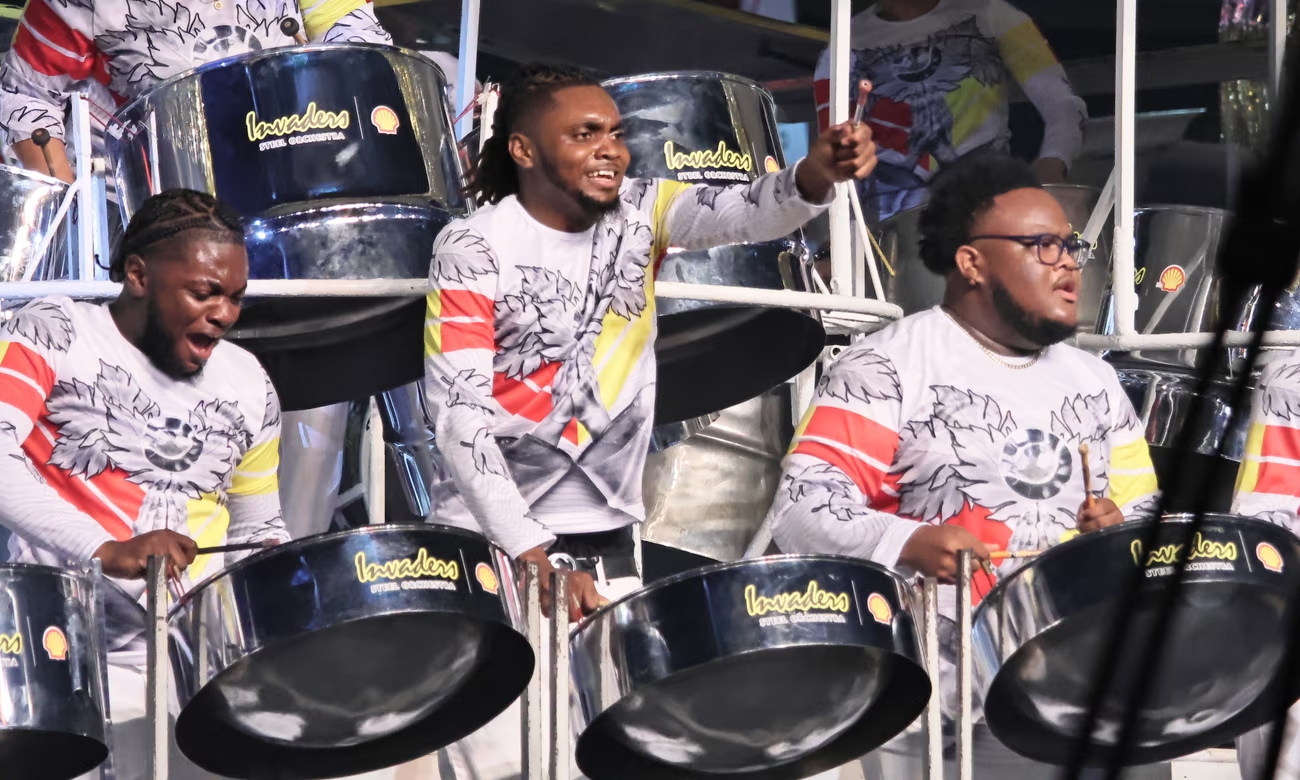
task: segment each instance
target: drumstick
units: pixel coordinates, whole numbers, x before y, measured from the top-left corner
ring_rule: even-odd
[[[1087,507],[1091,510],[1095,505],[1095,500],[1092,492],[1090,467],[1088,459],[1089,449],[1086,442],[1081,442],[1079,446],[1079,453],[1081,461],[1086,503]]]
[[[998,550],[990,553],[990,559],[995,560],[1034,558],[1041,554],[1041,551],[1031,550],[1009,551]]]
[[[196,555],[207,555],[231,552],[236,552],[265,549],[275,545],[271,542],[264,541],[262,542],[252,542],[209,547],[201,547],[197,549]]]
[[[51,154],[48,148],[51,137],[47,129],[39,128],[33,131],[31,138],[33,142],[40,150],[48,170],[48,175],[52,176],[56,176]]]
[[[863,79],[859,83],[859,90],[853,120],[854,127],[860,125],[864,117],[866,107],[872,87],[871,81]]]
[[[306,38],[300,32],[300,27],[296,19],[291,17],[287,17],[281,21],[280,26],[281,32],[286,36],[292,38],[297,45],[305,45],[307,42]]]

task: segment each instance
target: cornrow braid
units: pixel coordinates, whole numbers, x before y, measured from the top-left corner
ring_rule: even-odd
[[[501,85],[500,96],[492,123],[492,134],[481,150],[470,188],[476,194],[479,205],[496,202],[519,191],[518,171],[508,148],[509,137],[538,109],[546,104],[556,91],[574,86],[600,86],[598,81],[577,68],[532,63],[523,66]]]
[[[153,196],[146,200],[133,216],[111,257],[109,271],[110,279],[115,282],[123,282],[125,275],[125,259],[131,255],[146,256],[151,247],[192,230],[203,230],[213,241],[243,244],[243,227],[240,215],[230,207],[208,194],[186,189],[171,189]]]

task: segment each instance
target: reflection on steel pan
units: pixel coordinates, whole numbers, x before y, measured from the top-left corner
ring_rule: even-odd
[[[881,248],[894,271],[892,276],[882,269],[882,278],[887,300],[900,306],[906,314],[914,314],[942,303],[946,281],[944,277],[933,273],[924,266],[920,256],[920,217],[925,207],[919,206],[900,213],[880,223],[878,238]],[[1092,260],[1083,268],[1077,307],[1079,332],[1091,332],[1095,329],[1103,297],[1109,286],[1111,227],[1108,222],[1099,237]],[[1064,184],[1049,184],[1043,188],[1060,203],[1074,229],[1082,232],[1100,196],[1100,190],[1088,186]]]
[[[28,780],[70,780],[94,769],[107,758],[102,682],[103,662],[96,639],[98,621],[94,606],[94,588],[91,578],[50,567],[25,564],[0,564],[0,776]]]
[[[772,95],[752,81],[727,74],[707,72],[670,72],[615,79],[603,83],[619,108],[632,161],[627,175],[713,185],[741,184],[784,167]],[[826,336],[816,312],[672,299],[657,300],[659,333],[656,345],[658,372],[656,423],[665,424],[701,416],[738,404],[794,376],[818,357]],[[810,265],[802,246],[794,237],[780,241],[719,247],[704,251],[668,251],[656,278],[675,282],[810,291]]]
[[[1211,513],[1188,549],[1178,548],[1188,516],[1167,516],[1154,550],[1141,547],[1149,524],[1138,521],[1080,536],[1051,550],[1000,581],[976,609],[973,632],[976,696],[983,695],[984,717],[995,736],[1009,748],[1033,760],[1055,764],[1067,763],[1088,707],[1098,660],[1134,566],[1143,568],[1147,577],[1135,603],[1136,617],[1117,676],[1101,707],[1089,760],[1100,764],[1109,760],[1118,737],[1122,708],[1135,684],[1139,651],[1151,638],[1161,581],[1172,574],[1175,559],[1187,555],[1186,581],[1147,703],[1139,715],[1130,765],[1155,763],[1219,745],[1269,719],[1278,694],[1294,702],[1300,688],[1278,678],[1285,640],[1286,605],[1300,571],[1300,540],[1284,527],[1258,520]]]
[[[781,555],[708,567],[665,579],[600,609],[581,624],[571,640],[571,667],[580,702],[582,732],[575,749],[578,766],[591,780],[687,780],[726,776],[740,780],[794,780],[836,767],[879,746],[903,729],[924,709],[931,685],[921,663],[911,590],[901,577],[875,564],[845,557]]]
[[[388,46],[364,44],[322,44],[254,52],[211,63],[168,80],[121,110],[106,136],[124,214],[128,219],[151,193],[179,186],[209,192],[236,208],[249,222],[247,233],[251,278],[312,280],[426,278],[435,235],[452,218],[465,214],[461,170],[445,101],[445,81],[438,67],[420,54]],[[262,358],[287,410],[310,408],[390,389],[422,377],[423,300],[352,299],[250,302],[230,338],[244,343]]]
[[[30,264],[38,261],[34,254],[51,232],[59,229],[54,220],[67,188],[66,184],[54,178],[10,166],[0,165],[0,281],[9,282],[22,281]],[[54,256],[52,251],[45,256]]]
[[[1195,421],[1190,419],[1196,396],[1197,379],[1193,373],[1167,369],[1155,370],[1149,367],[1135,368],[1121,364],[1116,367],[1118,378],[1144,425],[1146,442],[1153,447],[1172,448],[1185,425],[1194,425],[1194,452],[1203,455],[1213,455],[1221,442],[1226,442],[1223,446],[1223,457],[1239,462],[1243,456],[1249,417],[1248,408],[1239,414],[1236,425],[1230,427],[1232,411],[1230,400],[1232,392],[1231,382],[1225,379],[1211,381],[1210,393],[1202,419]]]
[[[304,538],[254,555],[201,582],[170,614],[171,659],[183,708],[176,723],[176,743],[194,763],[212,773],[239,778],[257,777],[269,767],[294,778],[324,778],[358,774],[415,759],[468,735],[500,713],[522,692],[533,670],[534,654],[519,629],[519,605],[507,558],[479,535],[433,524],[390,524]]]

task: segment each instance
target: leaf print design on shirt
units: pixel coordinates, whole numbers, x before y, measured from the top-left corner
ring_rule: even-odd
[[[503,477],[509,477],[507,465],[494,437],[487,427],[481,427],[475,433],[471,442],[461,442],[461,446],[471,449],[473,460],[477,471],[482,475],[491,474]]]
[[[1263,383],[1262,398],[1262,410],[1265,415],[1288,421],[1300,414],[1300,363],[1286,363],[1273,370]]]
[[[651,179],[636,179],[631,181],[623,195],[623,201],[635,209],[640,209],[649,190],[652,183]]]
[[[159,406],[137,386],[128,371],[101,361],[99,373],[93,385],[74,380],[55,383],[47,402],[49,420],[59,435],[48,463],[79,477],[91,478],[111,467],[126,473],[126,480],[146,489],[145,506],[154,508],[163,516],[139,518],[145,530],[180,527],[186,517],[186,502],[207,493],[224,494],[224,488],[250,441],[243,415],[235,404],[223,401],[204,402],[189,411],[185,419],[164,416]]]
[[[470,229],[447,228],[442,233],[434,250],[434,258],[431,275],[434,280],[461,285],[467,285],[481,277],[498,274],[498,262],[489,244],[477,231]],[[453,248],[458,251],[441,251],[446,248]]]
[[[459,371],[455,379],[444,376],[440,377],[441,382],[448,387],[446,402],[447,407],[464,406],[484,411],[490,414],[494,411],[490,404],[486,403],[484,399],[492,398],[492,383],[487,377],[470,368]]]
[[[542,364],[562,361],[573,347],[579,291],[569,280],[549,269],[529,266],[519,268],[522,278],[518,293],[506,293],[496,304],[497,338],[497,352],[494,358],[494,370],[514,379],[522,379],[534,373]]]
[[[787,478],[786,490],[792,502],[812,501],[812,512],[828,512],[839,521],[848,522],[862,518],[869,514],[862,495],[854,482],[840,470],[828,464],[818,463],[791,473]]]
[[[874,349],[849,349],[835,361],[830,370],[819,382],[818,393],[847,403],[854,399],[870,404],[873,400],[888,401],[901,401],[901,385],[892,361]]]
[[[37,299],[17,310],[12,318],[4,326],[8,331],[24,338],[39,348],[56,352],[67,352],[73,340],[74,330],[69,316],[59,304],[49,301]]]

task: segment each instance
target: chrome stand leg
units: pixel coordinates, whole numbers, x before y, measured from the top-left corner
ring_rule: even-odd
[[[544,710],[542,699],[542,670],[537,670],[532,677],[521,699],[522,747],[521,755],[522,761],[521,773],[523,780],[548,780],[544,758],[545,735]],[[525,592],[525,605],[524,614],[527,638],[540,660],[542,644],[542,620],[539,567],[534,563],[527,563],[524,580]]]
[[[924,764],[926,780],[943,780],[943,756],[940,672],[940,657],[938,645],[938,584],[936,578],[925,578],[922,584],[922,609],[923,615],[925,666],[932,679],[932,689],[925,715],[926,752]]]
[[[973,759],[972,752],[973,734],[972,709],[972,553],[968,550],[961,550],[958,555],[957,604],[959,647],[957,670],[958,694],[959,698],[957,718],[958,740],[957,744],[958,780],[971,780],[973,776]]]
[[[147,603],[149,626],[148,643],[146,716],[150,727],[150,780],[168,780],[168,685],[167,582],[166,557],[150,556],[147,567],[148,576]]]
[[[569,751],[570,747],[569,722],[570,687],[568,645],[569,623],[569,599],[567,578],[559,570],[551,574],[553,599],[550,637],[551,645],[550,660],[547,671],[550,677],[551,708],[550,731],[550,780],[569,780]]]
[[[117,780],[113,766],[114,756],[114,745],[108,677],[107,647],[104,626],[105,607],[104,598],[104,581],[100,559],[91,559],[87,572],[92,583],[91,614],[88,628],[95,654],[99,663],[99,677],[97,684],[100,689],[100,700],[103,712],[105,732],[105,743],[108,749],[108,756],[98,769],[98,780]]]

